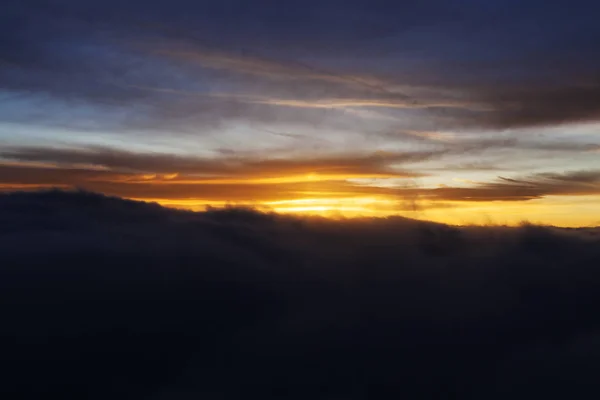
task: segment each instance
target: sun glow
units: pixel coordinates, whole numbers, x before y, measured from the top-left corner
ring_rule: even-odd
[[[380,197],[355,197],[339,198],[315,197],[313,198],[305,198],[271,201],[259,201],[255,202],[243,201],[236,202],[193,199],[172,200],[168,199],[137,199],[156,202],[164,206],[199,211],[205,210],[209,207],[217,208],[230,206],[251,207],[263,211],[287,214],[300,214],[350,218],[355,217],[398,215],[399,207],[399,199]]]
[[[35,173],[34,178],[23,179],[23,182],[0,184],[0,192],[57,188],[69,189],[75,187],[115,196],[155,203],[168,207],[197,211],[232,206],[251,207],[260,211],[301,215],[314,215],[332,218],[379,217],[398,216],[433,221],[455,225],[484,224],[516,225],[526,221],[534,223],[569,227],[600,226],[600,196],[589,190],[590,184],[571,186],[574,194],[552,195],[530,190],[531,186],[516,181],[506,180],[493,184],[460,178],[432,181],[422,180],[420,185],[408,185],[406,178],[375,173],[353,174],[342,174],[315,172],[287,175],[265,174],[251,175],[250,170],[230,177],[198,177],[192,174],[165,173],[147,174],[61,168],[38,168],[10,165],[6,168],[19,168],[23,171]],[[53,183],[37,183],[42,177]],[[542,179],[539,184],[542,190],[547,181]],[[576,179],[586,179],[584,175]]]
[[[146,201],[153,201],[168,207],[198,211],[203,211],[209,207],[218,208],[230,206],[251,207],[261,211],[301,215],[312,215],[333,218],[379,217],[400,216],[457,225],[517,225],[526,221],[543,224],[569,227],[596,226],[600,225],[600,196],[587,196],[580,198],[555,197],[526,201],[482,201],[478,202],[460,201],[436,202],[432,201],[408,202],[404,199],[382,196],[366,196],[362,197],[314,197],[272,201],[242,202],[235,202],[194,199],[173,200],[169,199],[139,199]]]

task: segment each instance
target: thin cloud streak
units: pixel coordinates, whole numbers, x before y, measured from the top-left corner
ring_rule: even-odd
[[[48,162],[66,165],[79,164],[92,165],[121,171],[168,174],[175,173],[195,176],[218,177],[241,177],[254,178],[316,173],[332,174],[380,175],[404,177],[420,176],[420,173],[412,173],[394,169],[392,165],[413,162],[418,162],[443,155],[444,151],[386,152],[377,152],[370,154],[331,154],[313,157],[290,158],[252,158],[240,156],[205,158],[179,156],[172,154],[145,154],[100,147],[79,149],[35,148],[22,148],[2,149],[0,157],[18,161]]]
[[[349,86],[374,92],[381,92],[388,93],[385,87],[389,84],[372,76],[364,77],[349,75],[328,71],[297,61],[275,61],[251,55],[245,50],[242,54],[209,52],[198,49],[176,50],[169,48],[162,49],[148,48],[149,52],[158,55],[199,64],[205,67],[230,70],[234,72],[251,74],[281,79],[281,78],[323,81]],[[409,96],[398,93],[396,95],[410,100]]]

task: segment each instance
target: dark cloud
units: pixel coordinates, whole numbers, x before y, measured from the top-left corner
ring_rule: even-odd
[[[600,171],[596,170],[578,171],[561,174],[557,173],[539,173],[523,179],[512,179],[500,177],[498,182],[482,184],[478,188],[484,196],[491,194],[495,192],[499,195],[498,199],[505,196],[509,198],[513,197],[517,199],[521,197],[526,198],[537,198],[550,195],[581,195],[598,194],[600,191]]]
[[[6,185],[17,184],[30,185],[42,184],[53,185],[58,185],[65,184],[69,185],[97,180],[102,181],[118,180],[122,179],[123,175],[106,171],[97,171],[86,169],[49,168],[41,166],[9,165],[0,165],[0,183]]]
[[[600,261],[598,229],[558,229],[542,227],[454,227],[399,218],[334,221],[325,219],[286,217],[233,208],[197,214],[88,193],[50,191],[0,195],[0,296],[6,307],[0,331],[4,377],[0,386],[3,396],[22,398],[238,398],[242,396],[281,398],[355,399],[400,397],[421,398],[527,398],[560,394],[567,396],[597,395],[599,274],[595,267]],[[553,179],[587,181],[596,179],[581,173]]]
[[[600,194],[600,171],[596,170],[577,171],[562,173],[540,173],[521,178],[513,178],[499,177],[493,182],[472,182],[471,187],[452,187],[403,189],[399,189],[398,195],[407,195],[411,193],[425,198],[443,201],[467,201],[471,202],[482,201],[524,201],[542,198],[548,196],[572,196],[595,195]],[[474,169],[470,166],[465,167],[469,169]]]
[[[565,80],[571,77],[561,77],[563,81],[508,89],[504,88],[490,88],[488,92],[481,93],[481,101],[488,104],[492,107],[492,111],[481,113],[473,117],[480,120],[482,125],[492,128],[510,128],[526,126],[547,126],[575,122],[593,121],[600,119],[600,82],[597,80],[577,82],[581,77],[573,76],[571,81]]]

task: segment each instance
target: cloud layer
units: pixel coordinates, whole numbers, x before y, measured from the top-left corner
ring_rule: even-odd
[[[185,212],[83,192],[47,192],[0,195],[0,269],[3,303],[9,305],[2,326],[2,361],[6,374],[0,387],[2,394],[21,397],[186,399],[192,397],[237,398],[242,395],[270,398],[382,398],[405,396],[413,398],[526,398],[556,394],[575,396],[597,392],[598,333],[599,233],[597,229],[562,230],[535,226],[459,228],[399,218],[334,221],[324,219],[286,217],[233,208],[202,213]]]

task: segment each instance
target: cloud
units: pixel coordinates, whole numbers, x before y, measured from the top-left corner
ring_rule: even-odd
[[[550,196],[571,196],[592,195],[600,193],[600,171],[594,170],[587,171],[575,171],[562,174],[556,173],[542,173],[534,174],[524,178],[511,178],[499,177],[497,181],[491,182],[474,183],[472,187],[462,188],[448,187],[426,190],[425,193],[440,199],[449,200],[478,201],[495,201],[499,200],[512,201],[530,200]]]
[[[459,107],[463,105],[456,103],[425,104],[414,101],[399,101],[363,98],[365,99],[338,99],[334,98],[330,99],[324,98],[313,101],[290,99],[280,99],[276,98],[266,99],[248,99],[248,103],[271,105],[285,107],[312,108],[324,108],[329,109],[340,108],[344,109],[353,107],[394,108],[406,109],[415,108],[444,107]]]
[[[0,151],[0,157],[23,162],[44,162],[67,166],[77,164],[130,172],[178,174],[185,174],[199,178],[222,177],[250,177],[255,178],[315,173],[346,175],[381,175],[407,177],[419,175],[392,169],[393,165],[424,160],[442,155],[443,151],[386,152],[375,152],[371,154],[328,154],[310,157],[284,158],[278,157],[268,158],[236,156],[205,158],[155,153],[138,153],[102,147],[92,147],[80,149],[64,148],[14,147]]]
[[[449,164],[439,168],[436,168],[436,170],[441,170],[470,171],[494,171],[502,169],[494,164],[483,162],[475,162],[473,163],[465,163]]]
[[[595,229],[559,229],[527,225],[520,227],[454,227],[400,218],[344,220],[287,217],[234,208],[197,213],[180,211],[84,192],[48,192],[0,194],[0,284],[3,302],[11,305],[3,315],[1,350],[5,375],[0,392],[20,397],[139,398],[239,397],[240,393],[273,398],[285,393],[322,399],[402,396],[444,399],[449,392],[461,398],[529,398],[530,393],[594,394],[598,356],[598,293],[599,231]],[[591,175],[575,174],[552,178],[579,182],[597,179]]]
[[[348,180],[359,178],[384,178],[407,179],[419,177],[424,174],[401,168],[403,164],[421,161],[442,156],[442,151],[382,152],[362,154],[328,154],[290,158],[275,157],[271,158],[232,154],[206,158],[155,153],[137,153],[100,147],[79,149],[73,148],[56,148],[14,147],[1,150],[0,155],[6,162],[0,165],[0,184],[17,188],[21,185],[40,186],[52,185],[83,188],[108,194],[131,198],[172,200],[196,198],[200,201],[227,201],[251,203],[295,199],[299,197],[332,198],[377,194],[378,189],[353,185]]]
[[[164,153],[138,153],[102,147],[73,148],[25,147],[4,148],[0,155],[5,160],[0,166],[0,183],[5,190],[29,187],[76,187],[128,198],[171,201],[189,199],[210,202],[231,202],[254,203],[296,200],[300,198],[335,199],[370,196],[401,201],[415,197],[427,208],[450,201],[474,202],[489,201],[524,201],[551,196],[580,196],[600,194],[600,181],[596,170],[533,174],[523,177],[500,177],[495,180],[483,181],[463,180],[468,185],[435,187],[409,186],[405,184],[426,176],[432,169],[419,166],[421,162],[433,161],[500,148],[518,148],[522,146],[536,146],[532,143],[522,144],[510,139],[482,140],[450,142],[435,150],[406,152],[344,153],[297,157],[259,157],[255,155],[239,155],[227,153],[210,157],[181,156]],[[499,167],[478,163],[464,163],[444,168],[459,171],[493,171]],[[550,151],[581,151],[585,146],[553,146]],[[538,150],[547,150],[543,143]]]
[[[554,125],[598,120],[600,116],[600,82],[593,80],[584,83],[578,82],[576,77],[563,76],[553,83],[541,85],[525,85],[518,88],[490,88],[489,91],[482,90],[480,94],[482,102],[491,106],[494,111],[480,114],[474,117],[483,125],[492,128],[507,128],[535,126],[550,126]]]
[[[375,76],[357,76],[329,71],[295,60],[272,60],[245,50],[239,54],[231,53],[221,53],[207,50],[197,46],[188,46],[181,49],[173,49],[173,42],[163,48],[152,46],[142,46],[146,51],[163,56],[192,63],[219,70],[227,70],[238,73],[262,76],[266,78],[299,80],[304,84],[308,81],[318,81],[321,85],[326,82],[370,92],[387,92],[385,88],[385,82],[379,81]],[[407,99],[407,97],[397,93],[396,97]]]

